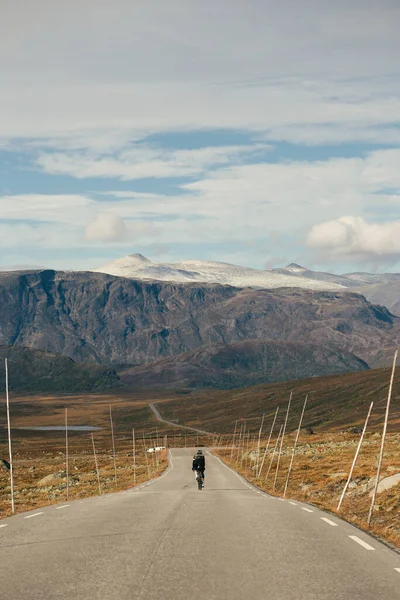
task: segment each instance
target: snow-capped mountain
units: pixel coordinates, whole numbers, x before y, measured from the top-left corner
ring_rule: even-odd
[[[221,262],[189,260],[172,263],[160,263],[154,262],[139,254],[133,254],[110,262],[103,267],[94,269],[94,271],[121,277],[157,281],[183,283],[206,283],[228,285],[236,287],[249,287],[267,289],[291,287],[296,287],[319,291],[348,291],[360,293],[373,303],[387,306],[392,313],[400,316],[400,273],[373,274],[358,272],[339,275],[323,272],[313,271],[294,263],[289,264],[285,267],[262,270],[239,266]]]
[[[290,265],[283,269],[262,270],[239,266],[221,262],[190,260],[172,263],[159,263],[153,262],[140,254],[134,254],[111,262],[100,268],[94,269],[94,271],[112,275],[143,280],[153,280],[183,283],[197,282],[216,283],[238,287],[256,287],[261,288],[296,287],[318,290],[343,290],[345,286],[338,281],[340,277],[332,275],[330,281],[327,273],[325,277],[318,278],[317,274],[297,265]],[[349,280],[350,286],[358,284]]]

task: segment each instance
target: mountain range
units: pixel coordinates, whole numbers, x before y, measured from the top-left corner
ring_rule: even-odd
[[[93,392],[120,386],[120,381],[114,369],[96,364],[77,363],[67,357],[36,349],[17,346],[0,346],[0,389],[5,390],[5,372],[4,359],[8,358],[9,370],[9,390],[16,392],[67,393],[78,392]]]
[[[384,307],[371,304],[361,295],[334,282],[335,290],[325,291],[296,286],[265,289],[261,287],[236,287],[213,282],[180,283],[113,276],[97,272],[62,272],[44,271],[0,273],[0,344],[38,349],[62,355],[81,363],[93,362],[117,369],[123,381],[136,386],[164,385],[169,386],[233,387],[296,377],[300,378],[384,366],[390,363],[400,337],[400,319]],[[311,280],[300,275],[291,275],[293,282]],[[274,277],[281,277],[281,273],[272,273]]]
[[[361,272],[350,273],[339,275],[323,272],[313,271],[294,263],[282,268],[264,269],[255,269],[219,262],[190,260],[173,263],[156,263],[140,254],[134,254],[110,262],[94,271],[121,277],[126,277],[146,281],[150,280],[183,283],[216,283],[238,287],[257,287],[267,289],[283,287],[299,287],[313,290],[340,291],[348,290],[362,294],[373,303],[381,304],[400,317],[400,273],[373,274]]]

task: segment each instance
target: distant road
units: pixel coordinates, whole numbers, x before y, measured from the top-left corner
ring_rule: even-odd
[[[191,427],[180,425],[171,421],[170,421],[163,419],[159,411],[155,405],[154,403],[149,403],[149,406],[158,420],[161,422],[165,423],[174,427],[199,433],[206,435],[214,436],[217,434],[198,429]]]
[[[5,600],[335,600],[400,600],[400,555],[361,531],[331,515],[299,502],[282,501],[257,491],[214,457],[207,455],[206,488],[197,492],[191,468],[192,449],[172,449],[172,463],[166,474],[154,482],[129,491],[46,508],[0,520],[0,556],[1,598]]]

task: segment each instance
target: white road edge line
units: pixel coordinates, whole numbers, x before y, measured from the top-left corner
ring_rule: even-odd
[[[66,508],[70,506],[70,504],[66,504],[68,505],[64,505],[57,507],[56,506],[56,510],[58,510]]]
[[[298,504],[296,502],[290,501],[288,503],[294,506],[297,506]]]
[[[43,512],[39,512],[37,513],[23,517],[26,519],[32,518],[40,515],[44,514]]]
[[[349,535],[350,540],[351,539],[363,547],[368,550],[375,550],[375,548],[371,546],[358,537],[357,536]]]
[[[397,571],[399,574],[400,572],[400,568],[394,568],[396,572]]]
[[[7,524],[1,524],[0,527],[1,528],[7,527]]]
[[[311,513],[315,512],[313,510],[305,507],[301,507],[301,509],[307,512]]]
[[[325,517],[320,517],[321,519],[322,520],[332,526],[339,526],[338,524],[329,519]]]

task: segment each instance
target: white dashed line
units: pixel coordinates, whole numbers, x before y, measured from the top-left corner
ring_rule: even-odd
[[[294,506],[297,506],[297,503],[292,501],[289,501],[289,505],[290,504]]]
[[[0,528],[8,527],[7,526],[7,524],[2,524],[1,526],[0,524]]]
[[[394,570],[398,572],[399,574],[400,572],[400,568],[395,568]]]
[[[310,509],[305,507],[301,507],[301,509],[307,512],[311,513],[315,512],[314,511]]]
[[[361,539],[359,537],[350,535],[349,538],[350,538],[366,549],[369,550],[375,550],[375,548],[374,548],[367,543],[365,542]]]
[[[327,518],[323,517],[321,517],[321,521],[322,520],[332,526],[338,526],[338,524],[334,522]]]
[[[57,509],[55,510],[58,510],[66,508],[70,506],[68,503],[67,505],[63,505],[55,508]]]
[[[37,513],[23,517],[26,519],[32,518],[40,515],[44,514],[43,512],[39,512]]]

